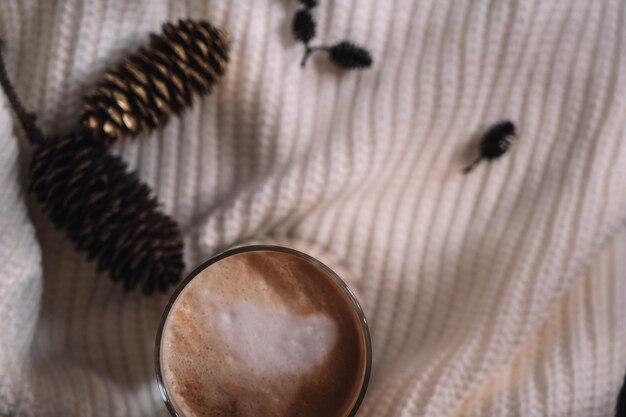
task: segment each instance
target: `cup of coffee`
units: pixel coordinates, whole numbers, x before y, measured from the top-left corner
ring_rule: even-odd
[[[255,416],[351,417],[355,415],[366,392],[371,366],[371,343],[366,319],[355,295],[336,273],[316,258],[287,247],[267,245],[252,245],[229,250],[212,258],[193,271],[174,292],[163,314],[156,338],[155,361],[158,385],[167,407],[174,417],[250,417]]]

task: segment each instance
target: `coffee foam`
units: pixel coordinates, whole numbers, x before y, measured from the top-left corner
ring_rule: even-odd
[[[283,309],[262,307],[246,301],[238,301],[221,308],[217,318],[220,335],[223,339],[233,361],[233,366],[238,365],[249,368],[252,373],[261,374],[277,373],[298,374],[308,373],[321,362],[334,345],[337,335],[337,325],[325,314],[313,314],[306,316],[295,314]]]
[[[283,416],[287,415],[340,417],[346,414],[363,378],[362,366],[364,354],[363,342],[357,318],[345,297],[320,269],[293,255],[268,251],[242,253],[222,260],[197,275],[181,293],[171,308],[163,333],[161,345],[161,368],[168,395],[186,416]]]

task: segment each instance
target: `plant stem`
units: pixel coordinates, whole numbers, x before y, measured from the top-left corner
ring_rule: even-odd
[[[33,144],[42,144],[44,140],[43,134],[36,124],[36,116],[32,113],[27,112],[23,106],[8,76],[3,56],[2,54],[3,44],[2,40],[0,40],[0,83],[7,97],[12,108],[16,114],[22,128],[25,131],[27,139]]]
[[[482,155],[478,157],[477,157],[473,162],[462,170],[463,174],[467,174],[473,170],[476,166],[477,165],[482,161],[483,157]]]
[[[317,51],[328,50],[328,47],[324,46],[317,46],[311,47],[307,45],[305,45],[305,53],[301,62],[301,67],[304,68],[311,54]]]

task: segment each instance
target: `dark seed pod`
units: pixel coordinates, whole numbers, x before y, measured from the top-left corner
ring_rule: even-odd
[[[318,6],[318,0],[298,0],[302,5],[309,9],[316,8],[314,7]]]
[[[480,155],[468,166],[463,171],[464,173],[468,173],[472,171],[477,164],[484,159],[489,160],[497,159],[504,155],[509,149],[516,134],[516,129],[514,124],[510,120],[505,120],[494,125],[488,129],[481,140],[480,147]]]
[[[329,51],[331,61],[342,68],[351,69],[363,69],[368,68],[373,64],[373,59],[369,51],[349,41],[342,41],[328,48],[328,53]]]
[[[149,294],[156,290],[163,292],[179,280],[183,269],[182,244],[177,223],[157,209],[157,202],[146,185],[140,182],[135,175],[127,172],[124,162],[119,158],[108,153],[105,144],[82,135],[69,135],[64,137],[47,140],[35,149],[31,165],[31,190],[42,205],[44,211],[58,228],[64,229],[78,250],[86,251],[89,260],[96,259],[98,271],[108,271],[113,281],[123,281],[126,291],[140,287],[144,293]]]
[[[509,121],[503,121],[491,127],[486,133],[481,143],[481,155],[485,158],[490,160],[498,158],[508,151],[510,147],[512,138],[515,134],[515,127],[513,123]]]
[[[299,10],[294,16],[292,23],[292,31],[295,38],[303,43],[308,44],[310,40],[314,38],[316,33],[316,25],[312,17],[312,16],[308,10]]]
[[[140,49],[117,67],[108,71],[93,93],[87,96],[82,110],[81,123],[90,131],[92,136],[108,144],[127,136],[136,136],[141,133],[145,134],[165,124],[170,117],[179,113],[191,104],[193,94],[202,95],[209,93],[225,72],[229,57],[229,38],[227,34],[204,21],[181,20],[175,25],[166,22],[160,35],[152,35],[149,47]]]

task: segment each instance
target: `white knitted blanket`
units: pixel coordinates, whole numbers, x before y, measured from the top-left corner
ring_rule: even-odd
[[[232,58],[227,75],[216,92],[148,138],[119,145],[116,150],[155,190],[166,211],[176,218],[184,231],[188,269],[232,243],[269,236],[297,238],[322,247],[343,260],[356,281],[371,324],[375,352],[373,380],[359,416],[576,416],[611,417],[626,365],[626,233],[622,233],[626,211],[626,4],[620,0],[323,0],[315,11],[320,43],[330,43],[347,38],[367,46],[376,60],[372,69],[357,73],[336,71],[322,56],[313,57],[304,70],[298,66],[303,50],[290,34],[290,20],[298,5],[296,0],[1,0],[0,25],[9,72],[28,108],[37,112],[46,133],[60,132],[76,123],[82,97],[105,70],[148,38],[165,21],[187,16],[208,19],[233,34]],[[29,199],[25,188],[30,147],[17,138],[4,95],[0,97],[0,416],[166,416],[154,379],[153,348],[156,325],[167,298],[126,294],[85,260]],[[515,121],[520,137],[509,155],[463,176],[459,171],[476,153],[474,136],[503,117]]]

